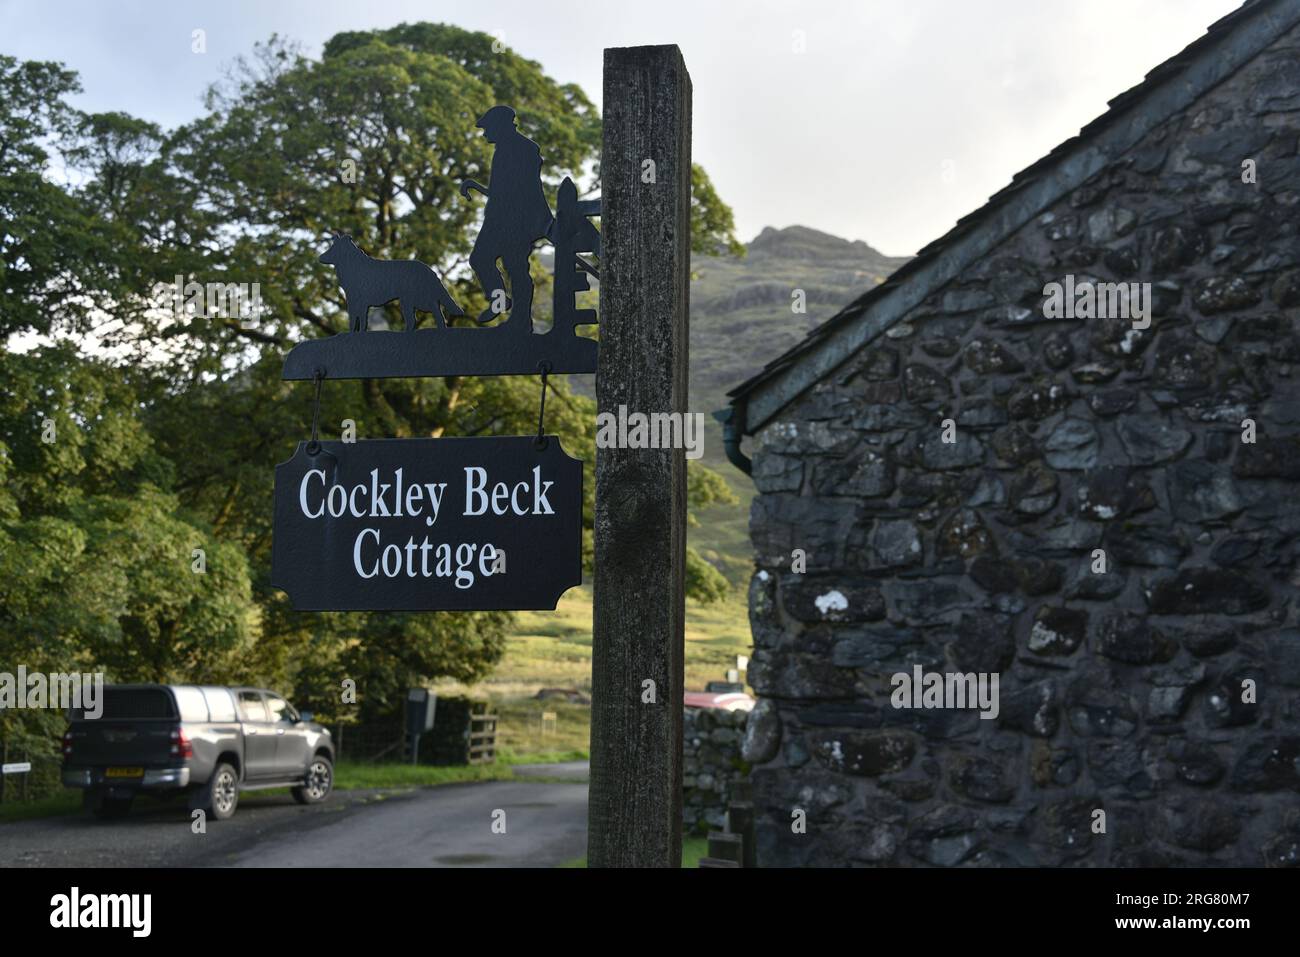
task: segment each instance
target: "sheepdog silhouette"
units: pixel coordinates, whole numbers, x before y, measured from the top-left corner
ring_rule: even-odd
[[[335,233],[330,247],[320,258],[321,263],[335,266],[339,284],[345,292],[351,332],[367,332],[369,308],[399,300],[407,332],[417,328],[417,310],[433,313],[437,327],[445,328],[447,318],[466,314],[449,294],[437,273],[429,266],[416,260],[388,261],[375,259],[364,253],[348,235]]]

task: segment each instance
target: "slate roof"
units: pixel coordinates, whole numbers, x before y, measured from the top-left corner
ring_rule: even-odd
[[[931,243],[886,279],[808,333],[808,338],[767,364],[759,373],[728,393],[734,412],[732,423],[738,435],[751,434],[897,320],[902,314],[1065,193],[1077,187],[1138,142],[1142,136],[1235,72],[1300,20],[1300,0],[1250,0],[1209,27],[1206,34],[1149,72],[1142,82],[1109,101],[1107,111],[1035,163],[1015,175],[1009,185],[991,197],[985,205],[960,219],[948,233]]]

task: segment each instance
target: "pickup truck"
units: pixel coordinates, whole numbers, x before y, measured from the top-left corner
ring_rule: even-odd
[[[103,688],[103,709],[98,718],[87,718],[81,709],[72,709],[63,742],[63,785],[83,790],[83,806],[101,818],[123,817],[141,792],[168,797],[187,793],[191,809],[202,809],[209,819],[225,820],[234,814],[241,792],[287,786],[300,804],[323,802],[332,789],[335,750],[329,730],[312,722],[309,711],[300,715],[282,696],[262,689],[185,685],[110,685]]]

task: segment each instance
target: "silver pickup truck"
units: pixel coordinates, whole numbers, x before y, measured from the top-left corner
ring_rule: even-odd
[[[85,807],[101,817],[125,816],[137,794],[188,794],[192,809],[202,809],[208,817],[222,820],[233,816],[241,791],[289,786],[299,804],[324,801],[332,789],[335,749],[328,729],[311,722],[311,713],[298,714],[282,696],[263,689],[184,685],[107,685],[103,690],[103,711],[93,720],[76,708],[69,713],[70,726],[63,739],[63,784],[83,790]]]

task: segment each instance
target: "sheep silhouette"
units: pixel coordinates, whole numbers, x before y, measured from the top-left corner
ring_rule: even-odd
[[[374,259],[363,252],[348,235],[335,233],[329,249],[319,258],[321,263],[334,266],[339,284],[345,293],[351,332],[367,332],[369,308],[398,300],[405,323],[406,332],[417,328],[417,310],[433,313],[436,327],[445,328],[447,318],[465,314],[446,289],[437,273],[429,266],[417,260],[387,261]]]

